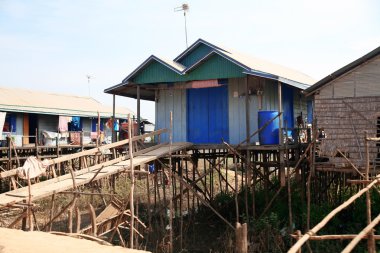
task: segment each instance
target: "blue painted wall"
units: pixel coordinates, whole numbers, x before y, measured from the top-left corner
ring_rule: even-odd
[[[160,90],[156,104],[156,129],[165,128],[169,128],[170,124],[170,111],[173,111],[173,141],[177,142],[184,141],[190,141],[193,137],[188,135],[188,128],[193,124],[205,124],[211,116],[213,122],[218,122],[226,124],[227,133],[224,138],[232,144],[238,144],[246,138],[245,86],[245,78],[230,78],[228,81],[228,86],[224,86],[226,94],[221,95],[212,88],[185,90]],[[278,97],[277,93],[278,85],[277,81],[261,79],[260,84],[264,90],[262,98],[262,106],[261,110],[278,110]],[[305,97],[300,97],[300,93],[296,89],[290,88],[294,91],[285,91],[285,93],[292,93],[292,104],[289,96],[285,99],[289,106],[293,106],[293,122],[295,122],[295,117],[302,111],[303,115],[307,116],[306,103]],[[255,95],[249,95],[249,111],[250,117],[249,124],[250,126],[249,133],[252,133],[258,129],[258,125],[259,97]],[[227,103],[223,103],[221,108],[217,101],[209,102],[205,99],[201,99],[206,91],[211,92],[212,99],[220,98],[224,96]],[[194,132],[196,143],[204,143],[203,139],[197,140],[197,135],[202,136],[202,131],[211,127],[201,125],[198,133]],[[215,136],[211,136],[212,143],[220,143],[220,133]],[[251,78],[249,82],[250,86],[255,87],[258,83],[258,79]],[[188,92],[194,93],[194,102],[188,102]],[[188,114],[189,106],[194,106],[193,110],[198,113]],[[208,110],[209,107],[215,108],[214,113],[209,115]],[[169,141],[168,135],[162,135],[162,141]],[[257,135],[250,140],[254,143],[259,140]],[[216,128],[216,126],[211,125],[212,130]],[[196,132],[197,127],[192,126]]]
[[[224,85],[224,86],[213,88],[191,89],[187,90],[187,140],[194,143],[222,143],[222,138],[227,142],[229,141],[228,120],[228,86]]]

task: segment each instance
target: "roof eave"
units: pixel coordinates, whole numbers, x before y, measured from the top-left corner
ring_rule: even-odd
[[[251,70],[249,71],[244,71],[243,73],[248,75],[252,75],[260,77],[277,81],[284,83],[302,90],[309,86],[309,85],[292,80],[275,75],[268,73],[255,70]]]
[[[370,60],[376,56],[380,54],[380,47],[377,47],[377,48],[373,50],[365,55],[350,63],[341,68],[317,82],[313,85],[307,89],[306,88],[305,93],[310,93],[310,94],[314,93],[323,86],[350,71]]]

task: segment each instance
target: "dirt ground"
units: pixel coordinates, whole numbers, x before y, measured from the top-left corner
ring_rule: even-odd
[[[22,253],[29,252],[48,253],[52,252],[57,253],[78,252],[83,253],[101,253],[105,252],[110,253],[145,253],[148,251],[144,251],[128,249],[117,246],[112,246],[102,245],[97,242],[91,241],[84,239],[79,239],[66,236],[58,235],[42,232],[25,232],[20,230],[0,228],[0,253]]]

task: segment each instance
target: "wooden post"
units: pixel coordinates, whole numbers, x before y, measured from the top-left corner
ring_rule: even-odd
[[[55,204],[55,194],[53,194],[51,200],[51,205],[50,216],[49,220],[52,220],[53,219]],[[49,231],[48,229],[49,233],[52,229],[52,223],[50,223],[49,227]]]
[[[369,169],[370,165],[369,148],[368,133],[369,132],[365,131],[365,141],[366,161],[366,167],[365,178],[368,182],[369,178]],[[372,221],[371,214],[371,206],[370,191],[369,189],[366,193],[366,209],[367,221],[367,225],[371,224],[371,219]],[[368,238],[367,243],[368,253],[374,253],[375,244],[373,228],[369,234],[368,232]]]
[[[38,160],[39,157],[39,153],[38,148],[39,144],[38,141],[39,143],[38,134],[38,130],[36,127],[35,132],[35,146],[36,152],[35,150],[35,155]]]
[[[115,116],[115,94],[113,94],[113,109],[112,124],[112,142],[116,142],[116,135],[114,127],[115,121],[116,121]]]
[[[283,141],[282,134],[282,123],[283,119],[282,108],[282,85],[280,81],[278,81],[278,110],[280,114],[279,119],[279,143],[281,146]]]
[[[33,231],[34,230],[33,221],[32,201],[31,186],[30,176],[29,172],[30,168],[28,171],[28,202],[27,215],[28,219],[29,231]]]
[[[133,125],[132,119],[130,113],[128,116],[128,128],[129,148],[129,156],[130,162],[131,178],[130,197],[130,211],[131,215],[130,228],[130,248],[134,249],[134,218],[135,220],[134,213],[134,189],[135,179],[134,174],[133,157],[133,153],[132,148],[133,150],[132,141],[132,123]]]
[[[72,233],[73,231],[73,207],[72,207],[68,209],[68,233]]]
[[[245,209],[247,221],[249,219],[248,196],[248,194],[252,177],[252,173],[250,164],[251,160],[250,156],[250,152],[247,147],[246,154],[246,173],[245,182],[246,186],[245,191]],[[245,80],[246,95],[245,99],[246,115],[246,132],[247,146],[250,142],[250,118],[249,101],[249,97],[250,93],[248,81],[248,75],[246,75]]]
[[[8,135],[6,138],[8,147],[8,170],[11,170],[12,168],[12,155],[11,136]]]
[[[140,130],[141,117],[140,112],[141,114],[140,109],[140,85],[137,85],[137,89],[136,93],[137,99],[137,121],[138,127],[137,134],[139,135],[141,134]]]
[[[173,119],[173,114],[171,110],[170,113],[170,121],[169,140],[169,185],[173,185],[171,183],[172,178],[173,180],[172,169],[172,139]],[[173,203],[172,196],[169,196],[170,218],[169,220],[170,234],[170,238],[169,253],[173,253]]]
[[[97,132],[97,136],[96,147],[99,147],[100,143],[100,114],[98,110],[97,115],[97,130],[96,128]]]
[[[81,151],[85,150],[84,149],[84,135],[83,128],[80,132],[80,141]]]
[[[241,225],[238,221],[236,224],[235,237],[236,235],[236,243],[235,252],[238,253],[247,253],[248,251],[247,232],[247,224],[245,223]]]
[[[278,81],[278,110],[281,114],[279,117],[279,145],[282,146],[283,146],[283,133],[282,124],[283,120],[282,111],[282,85],[280,81]],[[279,171],[280,181],[281,187],[284,187],[286,184],[285,174],[284,159],[284,154],[283,149],[280,148],[279,151]]]
[[[59,148],[60,150],[59,145],[59,130],[57,131],[56,144],[56,149],[57,147],[56,153],[58,159],[59,156]],[[57,170],[59,173],[60,175],[61,167],[61,163],[57,163]],[[53,165],[53,170],[55,170],[54,166]]]
[[[91,220],[92,231],[92,235],[95,236],[97,236],[97,230],[96,219],[96,215],[94,207],[90,204],[88,204],[88,208]]]
[[[80,232],[81,218],[81,214],[78,206],[77,205],[75,209],[76,219],[76,226],[75,233],[79,233]]]

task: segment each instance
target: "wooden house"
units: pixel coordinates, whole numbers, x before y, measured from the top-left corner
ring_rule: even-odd
[[[33,91],[22,89],[0,87],[0,116],[1,129],[0,140],[5,140],[7,135],[11,136],[16,146],[23,146],[34,143],[37,135],[41,141],[45,136],[44,143],[38,143],[41,145],[47,144],[50,138],[54,139],[59,131],[62,138],[63,144],[70,144],[69,132],[83,131],[85,141],[89,143],[97,132],[98,116],[100,117],[100,130],[107,136],[111,136],[112,129],[104,127],[106,122],[113,116],[113,111],[112,107],[104,106],[93,98]],[[118,107],[115,113],[115,118],[126,120],[129,113],[134,114],[129,109]],[[55,145],[55,141],[50,144]]]
[[[258,111],[283,111],[283,116],[279,123],[283,126],[287,121],[287,128],[296,126],[296,116],[307,117],[307,103],[302,91],[314,82],[309,76],[282,66],[278,65],[209,43],[203,39],[199,39],[173,60],[169,60],[153,55],[148,58],[125,78],[121,83],[106,89],[105,92],[113,95],[115,102],[115,95],[137,98],[137,112],[138,118],[140,113],[140,99],[155,101],[156,128],[170,128],[170,110],[173,114],[173,141],[179,142],[184,141],[201,144],[210,144],[221,143],[222,139],[233,144],[238,144],[258,128]],[[256,135],[250,142],[258,142]],[[168,142],[168,135],[162,139]]]
[[[308,96],[312,97],[314,102],[313,109],[313,116],[316,126],[320,132],[321,141],[319,149],[320,155],[328,157],[330,162],[333,167],[351,167],[348,161],[349,159],[356,167],[363,167],[365,162],[365,143],[364,139],[365,131],[367,131],[369,137],[380,137],[380,46],[374,50],[334,72],[304,91]],[[375,162],[380,157],[379,144],[372,142],[370,143],[370,162]],[[348,160],[342,156],[346,156]]]

